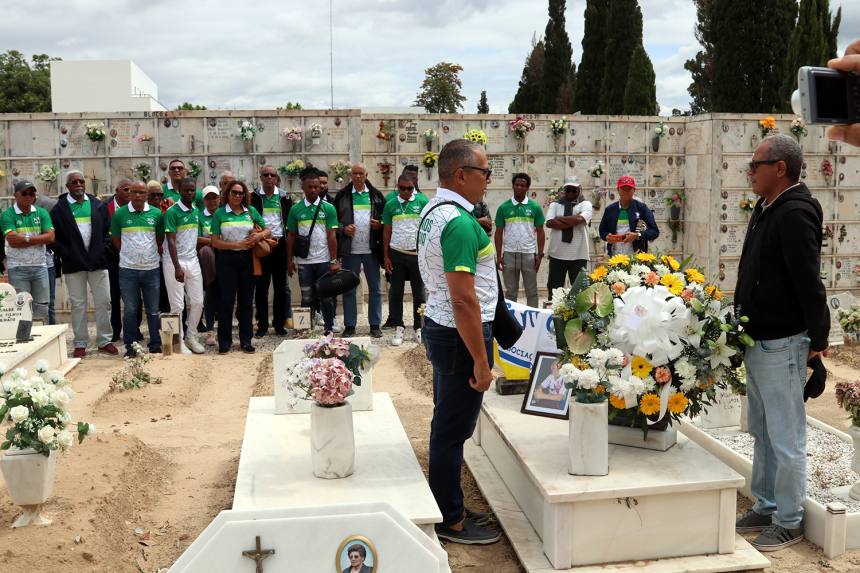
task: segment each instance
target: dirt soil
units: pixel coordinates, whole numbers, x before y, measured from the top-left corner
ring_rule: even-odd
[[[99,429],[98,438],[73,447],[65,459],[58,460],[53,493],[43,509],[54,520],[52,525],[9,529],[21,512],[12,504],[5,487],[0,487],[0,566],[2,572],[54,573],[113,572],[124,573],[155,572],[158,567],[169,567],[220,511],[231,508],[249,397],[273,395],[272,355],[172,356],[150,362],[150,372],[164,381],[138,390],[108,391],[109,378],[123,366],[119,361],[88,358],[70,373],[77,395],[71,405],[74,418],[93,422]],[[421,465],[426,474],[432,403],[431,369],[424,356],[423,348],[410,343],[398,348],[386,348],[374,372],[375,391],[389,392]],[[766,572],[836,572],[860,571],[860,549],[831,560],[825,558],[821,549],[808,541],[768,556],[773,564]],[[483,548],[445,544],[453,572],[515,573],[523,571],[505,535],[500,543]],[[829,373],[827,389],[822,397],[807,404],[809,414],[843,430],[848,424],[844,413],[836,406],[832,387],[836,380],[860,378],[860,349],[838,349],[826,362]],[[490,510],[469,472],[463,467],[463,485],[467,505],[478,511]],[[738,496],[739,514],[752,504]],[[141,533],[150,532],[147,546],[140,543]]]

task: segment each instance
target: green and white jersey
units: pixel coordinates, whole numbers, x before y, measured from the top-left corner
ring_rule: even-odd
[[[189,209],[180,200],[163,214],[164,222],[164,232],[176,234],[175,240],[177,253],[177,258],[181,261],[190,261],[197,258],[196,244],[197,238],[201,234],[199,221],[199,211],[194,205]],[[169,252],[165,247],[163,256],[165,260],[170,260]]]
[[[514,198],[503,203],[496,212],[495,226],[504,228],[503,245],[504,252],[521,253],[528,253],[532,254],[537,253],[536,228],[545,224],[545,219],[541,207],[534,201],[528,198],[518,204]]]
[[[422,217],[429,212],[421,225],[418,237],[418,256],[420,272],[429,294],[424,316],[443,326],[456,328],[449,289],[445,273],[459,271],[471,272],[474,276],[476,293],[481,310],[481,322],[493,321],[499,293],[495,267],[495,250],[488,236],[471,214],[472,206],[461,196],[447,189],[439,188],[434,199],[430,200],[421,213]],[[444,201],[455,201],[458,205],[445,205],[429,211],[435,205]]]
[[[337,229],[338,223],[336,209],[330,203],[323,201],[316,219],[316,223],[313,227],[308,257],[304,259],[296,256],[297,264],[301,265],[330,262],[331,258],[328,246],[327,229]],[[295,232],[301,236],[308,236],[311,228],[316,211],[321,199],[318,197],[315,203],[311,204],[305,199],[291,207],[287,221],[287,230]]]
[[[426,196],[414,193],[409,200],[405,201],[398,196],[392,200],[386,202],[382,217],[382,223],[392,227],[389,247],[402,251],[414,252],[416,248],[416,242],[421,210],[429,201]]]
[[[371,253],[370,244],[370,232],[371,206],[369,190],[366,186],[364,191],[360,193],[353,189],[352,193],[355,233],[352,238],[351,254],[367,254]]]
[[[164,194],[163,200],[171,199],[176,203],[180,202],[180,194],[172,185],[172,181],[167,181],[169,182],[161,187]],[[198,210],[201,211],[206,207],[203,201],[202,191],[197,188],[194,203]]]
[[[213,216],[210,229],[211,235],[220,235],[222,241],[237,242],[245,241],[254,229],[254,224],[258,225],[262,228],[266,228],[266,223],[254,207],[246,207],[242,206],[243,211],[234,213],[229,204],[218,209]],[[232,249],[235,251],[240,251],[244,249]]]
[[[4,236],[13,230],[24,236],[36,236],[47,230],[54,229],[48,212],[44,208],[32,205],[28,214],[24,214],[15,203],[13,209],[6,209],[0,217],[0,226]],[[33,245],[22,248],[13,248],[6,246],[6,268],[14,268],[28,266],[46,267],[46,245]]]
[[[286,191],[280,189],[276,187],[271,198],[267,197],[265,192],[261,187],[258,191],[262,199],[263,207],[263,211],[262,216],[266,223],[266,226],[271,229],[271,238],[279,239],[284,236],[280,205],[279,200],[286,195]]]
[[[210,231],[212,220],[213,214],[209,213],[208,209],[204,208],[204,210],[198,214],[200,232],[200,236],[208,238],[210,237]]]
[[[87,194],[85,192],[83,202],[79,203],[73,199],[70,193],[66,196],[82,239],[85,249],[88,250],[90,245],[92,236],[91,219],[91,203]]]
[[[132,203],[130,202],[114,213],[111,221],[110,232],[111,236],[121,237],[121,246],[119,267],[134,270],[152,270],[158,268],[160,260],[156,237],[164,235],[163,216],[161,211],[145,203],[141,211],[135,211]]]

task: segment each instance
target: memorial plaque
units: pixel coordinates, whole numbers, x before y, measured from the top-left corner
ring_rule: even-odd
[[[10,155],[14,157],[33,157],[33,137],[32,122],[28,121],[14,121],[9,123]]]
[[[159,155],[172,156],[182,153],[182,144],[181,131],[175,128],[170,124],[170,120],[166,118],[165,122],[168,125],[160,124],[158,127],[158,132],[157,139],[159,143],[158,151]]]
[[[648,124],[640,122],[631,122],[628,127],[628,140],[626,152],[635,153],[647,153],[650,147],[650,133]]]
[[[122,157],[121,158],[110,158],[110,184],[104,174],[104,163],[102,160],[98,166],[95,159],[85,161],[84,173],[92,179],[93,172],[99,181],[97,194],[101,196],[107,196],[113,194],[115,183],[123,178],[127,178],[133,181],[140,179],[132,167],[142,160]],[[87,181],[91,185],[92,181]],[[97,169],[101,166],[101,170]]]
[[[487,152],[505,152],[505,140],[508,129],[507,130],[507,125],[493,128],[490,124],[495,122],[484,122],[485,126],[484,131],[487,138]]]
[[[446,119],[440,138],[441,146],[443,147],[445,143],[455,139],[462,138],[467,131],[464,121],[447,121]],[[469,122],[469,130],[474,129],[482,130],[482,125],[480,121],[473,121]],[[443,130],[447,126],[448,131]]]
[[[32,297],[28,292],[17,293],[14,287],[7,283],[0,283],[0,339],[5,341],[12,340],[23,342],[31,340],[30,331],[33,319],[32,312]]]
[[[576,122],[568,121],[569,132],[572,136],[567,139],[575,141],[573,145],[568,146],[568,153],[593,153],[595,149],[591,139],[588,136],[588,123]]]
[[[532,179],[531,187],[534,188],[546,186],[548,179],[546,169],[547,171],[547,157],[543,156],[530,156],[535,160],[533,161],[529,160],[525,171]]]
[[[348,153],[348,143],[349,139],[348,134],[348,129],[346,124],[338,124],[336,119],[325,118],[325,120],[318,122],[324,125],[324,136],[321,140],[321,145],[322,149],[328,152]]]
[[[570,158],[569,167],[567,171],[567,176],[573,175],[579,177],[582,182],[584,187],[591,187],[593,184],[593,179],[586,170],[593,165],[597,158],[592,156],[575,156]]]
[[[838,219],[844,221],[856,220],[860,217],[858,207],[860,204],[860,191],[856,190],[841,190],[837,193],[842,197],[842,201],[834,200],[835,195],[834,191],[817,191],[813,192],[813,196],[821,202],[824,212],[825,221],[833,219],[833,207],[835,206],[837,211]],[[831,209],[825,208],[826,203]]]
[[[748,152],[752,154],[752,150],[750,144],[750,139],[753,134],[760,136],[758,126],[752,122],[748,122],[741,120],[724,120],[721,139],[723,152]]]
[[[860,261],[857,257],[836,257],[833,261],[833,268],[830,272],[835,273],[833,285],[838,288],[857,288],[858,284],[856,270],[857,266]]]
[[[527,146],[528,153],[554,153],[555,151],[553,138],[545,121],[541,121],[535,123],[535,129],[529,133],[526,140]]]
[[[860,253],[860,223],[844,223],[838,222],[830,225],[830,227],[833,231],[835,236],[830,242],[835,244],[835,252],[840,255],[851,255],[856,253]]]
[[[111,147],[110,155],[128,155],[132,154],[133,146],[133,120],[129,119],[112,119],[108,121],[111,129],[111,137],[117,140],[117,145]]]
[[[11,174],[15,180],[29,180],[38,186],[39,182],[35,176],[38,171],[37,162],[36,160],[11,160]],[[16,169],[19,173],[14,173]]]
[[[263,153],[269,153],[282,152],[286,150],[283,144],[284,139],[278,129],[279,125],[279,118],[275,117],[270,117],[266,118],[258,118],[256,121],[258,125],[258,134],[253,138],[257,146],[257,151]],[[309,132],[307,133],[308,139],[310,138]],[[304,133],[302,142],[304,143]],[[310,140],[307,144],[310,145]],[[263,127],[261,130],[259,126]]]
[[[214,118],[207,124],[208,138],[208,153],[229,153],[231,149],[231,141],[236,131],[237,124],[234,118]],[[214,120],[215,125],[211,125]]]
[[[37,157],[52,157],[58,154],[57,145],[59,139],[56,134],[54,121],[32,121],[33,151],[33,155]],[[104,148],[101,148],[100,153],[105,153]]]
[[[728,291],[734,291],[736,285],[739,265],[739,259],[724,259],[720,258],[720,275],[721,277],[719,287],[721,290]]]
[[[665,151],[662,145],[660,151],[666,153],[683,154],[685,151],[684,139],[679,135],[672,135],[670,130],[670,135],[663,138],[666,144]]]
[[[728,164],[728,168],[725,169],[722,175],[722,186],[730,188],[744,188],[749,187],[749,180],[746,173],[748,169],[749,157],[741,156],[724,156],[724,161]]]
[[[747,229],[747,225],[723,225],[721,229],[725,227],[726,231],[720,233],[719,238],[721,245],[727,247],[722,255],[730,257],[740,257]]]
[[[610,145],[609,153],[627,153],[629,149],[628,148],[628,130],[629,126],[628,122],[609,122],[608,133],[604,133],[603,135],[614,133],[614,140]]]
[[[426,151],[426,147],[420,146],[424,141],[423,137],[420,137],[419,130],[419,124],[417,120],[407,119],[402,122],[404,126],[400,129],[401,143],[401,148],[403,152],[412,153],[416,153],[422,150]]]
[[[619,178],[623,176],[632,176],[637,182],[637,186],[641,186],[644,181],[644,170],[646,158],[643,156],[633,156],[633,161],[622,162],[621,157],[615,156],[610,156],[606,171],[608,178],[608,185],[614,187]]]

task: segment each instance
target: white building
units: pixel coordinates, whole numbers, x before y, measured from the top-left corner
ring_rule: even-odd
[[[168,109],[158,101],[157,85],[130,60],[97,60],[93,61],[51,61],[51,83],[52,109],[53,113],[88,112],[163,111]]]

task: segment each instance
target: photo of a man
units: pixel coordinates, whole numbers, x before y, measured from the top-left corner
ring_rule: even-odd
[[[532,376],[527,397],[522,409],[523,413],[528,413],[566,418],[567,414],[568,401],[571,391],[565,388],[563,378],[560,372],[560,365],[557,357],[539,353],[532,371]]]

